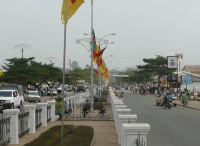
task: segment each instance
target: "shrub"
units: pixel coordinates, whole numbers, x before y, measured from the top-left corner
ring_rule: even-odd
[[[61,142],[61,126],[56,126],[51,128],[47,131],[43,133],[36,139],[31,142],[24,145],[25,146],[66,146],[64,145],[71,146],[87,146],[91,145],[92,139],[94,135],[94,130],[92,127],[88,126],[80,126],[68,125],[64,125],[64,130],[63,128],[64,139],[62,145]]]
[[[94,135],[94,131],[92,127],[86,126],[78,126],[76,132],[74,134],[70,135],[66,138],[61,146],[90,146]]]
[[[104,108],[103,107],[103,104],[100,102],[96,103],[94,103],[93,107],[95,110],[100,109]]]
[[[56,126],[49,129],[49,130],[43,133],[36,139],[31,142],[24,145],[25,146],[34,146],[38,145],[45,146],[56,146],[60,140],[61,138],[61,126]],[[63,129],[63,134],[66,135],[70,133],[73,133],[74,131],[74,125],[65,125]]]
[[[86,103],[83,105],[83,109],[86,110],[90,110],[90,103]]]

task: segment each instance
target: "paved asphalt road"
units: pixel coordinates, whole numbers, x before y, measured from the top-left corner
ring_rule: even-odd
[[[151,96],[152,95],[141,96],[137,94],[133,94],[131,91],[125,90],[124,91],[124,103],[131,109],[132,113],[133,114],[137,114],[138,118],[136,123],[149,123],[151,127],[151,129],[149,133],[147,138],[147,142],[148,146],[200,146],[200,111],[195,110],[186,108],[184,108],[181,106],[173,107],[170,109],[165,109],[161,106],[157,106],[155,101],[155,97]]]

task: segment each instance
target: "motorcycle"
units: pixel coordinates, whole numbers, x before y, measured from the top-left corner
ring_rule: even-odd
[[[170,109],[172,106],[172,101],[170,101],[166,99],[165,98],[163,104],[164,110],[166,108]]]

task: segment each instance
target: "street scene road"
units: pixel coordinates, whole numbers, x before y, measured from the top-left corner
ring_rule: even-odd
[[[137,119],[137,123],[149,123],[151,126],[151,130],[148,135],[148,146],[196,146],[200,144],[200,139],[199,137],[200,133],[199,128],[200,130],[200,112],[192,109],[184,108],[181,106],[173,107],[170,109],[164,109],[163,107],[159,106],[156,105],[156,100],[154,96],[150,95],[142,96],[138,94],[134,94],[130,91],[126,90],[124,90],[124,102],[130,109],[131,107],[132,114],[136,114],[139,118]]]

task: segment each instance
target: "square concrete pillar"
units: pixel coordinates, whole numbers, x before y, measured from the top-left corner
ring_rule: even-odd
[[[121,143],[121,128],[123,123],[135,123],[137,119],[137,115],[135,114],[131,114],[129,115],[118,115],[119,119],[118,128],[119,133],[118,131],[118,145],[122,144]]]
[[[55,105],[56,101],[47,101],[47,102],[51,107],[51,121],[55,121]]]
[[[147,137],[148,133],[150,130],[150,125],[145,123],[132,123],[130,124],[122,124],[121,135],[121,146],[137,146],[136,143],[136,141],[141,141],[139,142],[144,144],[143,145],[147,146]]]
[[[19,139],[18,124],[18,117],[20,110],[18,109],[5,109],[7,110],[3,110],[3,113],[9,117],[10,115],[10,135],[11,139],[10,140],[10,144],[17,144],[19,143]]]
[[[46,127],[47,125],[47,109],[48,103],[37,103],[38,107],[38,108],[42,108],[41,118],[42,126]]]
[[[29,129],[29,133],[35,133],[35,124],[36,126],[35,119],[35,110],[37,106],[35,105],[24,105],[24,109],[28,111],[29,111],[28,124]]]
[[[124,115],[131,114],[131,109],[116,109],[115,123],[116,130],[116,134],[118,134],[118,130],[119,116],[117,115]]]

